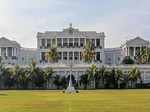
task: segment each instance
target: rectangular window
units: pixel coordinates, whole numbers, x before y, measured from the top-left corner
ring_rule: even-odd
[[[41,55],[41,60],[43,61],[47,60],[45,58],[45,52],[42,52]]]
[[[73,47],[73,38],[69,38],[69,47]]]
[[[1,56],[4,57],[6,56],[6,48],[1,48]]]
[[[8,47],[8,57],[12,57],[12,47]]]
[[[80,47],[84,47],[84,41],[85,39],[84,38],[80,38]]]
[[[60,51],[58,54],[58,60],[61,60],[62,54]]]
[[[96,52],[96,60],[99,61],[100,61],[100,52]]]
[[[45,39],[42,39],[41,42],[42,47],[45,47]]]
[[[62,47],[62,39],[61,38],[57,38],[57,45],[58,47]]]
[[[73,52],[69,52],[69,60],[73,60]]]
[[[51,39],[47,39],[47,48],[50,48],[51,46]]]
[[[63,60],[67,60],[67,52],[63,52]]]
[[[77,47],[79,46],[79,42],[78,44],[79,40],[80,39],[76,38],[74,40],[74,46]]]
[[[100,39],[96,39],[96,47],[100,47]]]
[[[74,60],[79,60],[79,52],[74,52]]]
[[[95,47],[95,39],[92,39],[92,46]]]
[[[68,47],[68,43],[67,40],[68,42],[67,38],[64,38],[63,41],[63,45],[64,47]]]

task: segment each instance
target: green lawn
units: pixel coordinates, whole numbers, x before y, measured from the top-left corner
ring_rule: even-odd
[[[60,91],[0,91],[0,112],[150,112],[150,90],[101,90],[97,91],[80,91],[80,93],[76,94],[65,94]]]

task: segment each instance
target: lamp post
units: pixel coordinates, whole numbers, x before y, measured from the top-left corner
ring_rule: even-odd
[[[70,70],[70,72],[69,77],[70,75],[69,80],[69,84],[66,90],[65,89],[65,93],[71,93],[69,94],[74,93],[76,93],[76,91],[72,83],[72,70],[73,64],[71,60],[71,63],[69,64]]]

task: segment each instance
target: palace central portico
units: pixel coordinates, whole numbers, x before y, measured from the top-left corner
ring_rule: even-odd
[[[124,52],[125,54],[123,55],[128,56],[129,56],[133,58],[134,60],[135,56],[137,56],[137,54],[143,49],[141,48],[145,48],[149,47],[149,41],[147,41],[139,37],[137,37],[135,38],[130,40],[126,42],[126,43],[123,47]]]
[[[100,63],[104,63],[104,42],[105,36],[104,32],[98,33],[94,31],[79,31],[79,29],[76,29],[72,27],[72,24],[70,24],[69,28],[63,29],[63,31],[48,31],[44,33],[39,33],[37,34],[38,44],[38,51],[40,55],[40,63],[47,63],[48,61],[45,56],[47,52],[48,52],[51,47],[56,46],[59,54],[59,59],[58,63],[66,63],[70,60],[74,61],[72,62],[75,63],[83,63],[83,58],[82,60],[81,52],[82,52],[85,45],[88,40],[92,42],[92,46],[95,47],[96,54],[95,57],[95,62]]]

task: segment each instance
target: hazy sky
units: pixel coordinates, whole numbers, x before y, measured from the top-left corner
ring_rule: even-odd
[[[116,47],[123,43],[128,39],[133,38],[137,36],[140,36],[146,39],[150,40],[150,0],[0,0],[0,37],[4,36],[10,39],[16,40],[24,47],[36,47],[36,33],[41,32],[55,30],[61,30],[65,27],[68,27],[68,24],[72,22],[74,27],[78,28],[81,30],[94,30],[98,32],[105,32],[106,36],[106,47]]]

